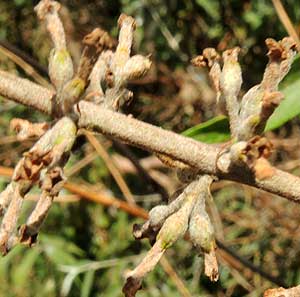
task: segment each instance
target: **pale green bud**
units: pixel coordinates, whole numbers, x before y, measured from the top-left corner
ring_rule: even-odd
[[[162,248],[166,249],[173,245],[179,238],[184,236],[188,228],[190,214],[194,205],[195,200],[193,195],[189,195],[189,196],[181,208],[176,212],[167,218],[160,231],[157,236],[157,240],[161,240],[162,244]]]
[[[51,81],[57,90],[61,89],[73,76],[74,71],[73,70],[73,63],[70,55],[68,51],[64,49],[59,50],[53,49],[50,54],[49,61],[49,74]]]
[[[75,77],[66,84],[63,88],[59,100],[58,104],[61,104],[62,108],[64,114],[69,112],[72,108],[74,104],[78,102],[80,97],[83,93],[86,87],[85,83],[81,78]]]
[[[202,251],[207,252],[211,251],[215,246],[214,234],[214,230],[212,224],[208,215],[205,209],[205,204],[204,197],[200,197],[197,203],[192,212],[189,224],[189,229],[188,229],[191,241],[197,249],[201,249]]]
[[[225,96],[225,97],[230,96],[237,96],[240,90],[242,82],[242,77],[240,64],[238,62],[238,54],[240,50],[238,47],[231,49],[224,52],[223,55],[224,64],[222,70],[220,81],[220,86],[222,91]]]

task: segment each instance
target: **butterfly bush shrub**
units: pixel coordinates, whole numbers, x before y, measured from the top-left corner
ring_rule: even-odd
[[[49,74],[52,86],[48,88],[0,70],[0,94],[9,99],[37,110],[50,116],[52,120],[47,123],[31,123],[25,119],[14,119],[11,124],[20,139],[37,138],[37,142],[26,152],[16,166],[10,183],[0,195],[0,211],[3,217],[0,229],[0,248],[3,255],[7,254],[16,244],[25,244],[29,246],[36,242],[38,234],[54,199],[58,195],[66,180],[64,168],[72,152],[72,148],[81,128],[106,135],[156,154],[160,160],[177,171],[177,175],[183,186],[177,197],[165,205],[157,205],[150,211],[148,220],[144,223],[133,227],[133,234],[136,239],[148,238],[152,247],[142,261],[133,271],[129,272],[123,290],[126,297],[134,296],[141,286],[142,280],[157,264],[166,250],[182,237],[188,240],[195,248],[195,253],[203,256],[205,273],[214,283],[219,277],[214,230],[211,220],[206,210],[206,200],[210,198],[210,187],[215,180],[228,179],[253,186],[296,202],[300,200],[300,178],[279,170],[269,163],[268,158],[272,151],[272,143],[262,135],[267,121],[283,98],[282,94],[278,91],[278,85],[287,74],[296,53],[295,44],[291,38],[285,38],[279,41],[266,39],[269,60],[260,83],[254,86],[241,97],[242,73],[238,58],[240,49],[236,47],[219,53],[213,48],[204,49],[202,54],[191,60],[194,67],[208,67],[211,80],[216,92],[217,103],[226,107],[230,123],[231,141],[217,145],[208,145],[146,123],[125,115],[120,112],[124,104],[132,99],[133,93],[127,87],[129,82],[143,77],[151,67],[150,56],[131,55],[131,51],[136,23],[132,17],[122,14],[119,19],[119,35],[116,47],[108,33],[98,27],[83,38],[83,48],[78,68],[74,69],[73,62],[67,46],[64,29],[59,16],[60,5],[57,1],[43,0],[35,7],[38,18],[45,24],[53,43],[49,58]],[[25,196],[35,184],[41,189],[41,195],[32,212],[24,223],[19,226],[19,218]]]

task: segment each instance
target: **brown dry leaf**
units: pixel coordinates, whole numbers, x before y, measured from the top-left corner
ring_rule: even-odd
[[[300,295],[300,286],[295,286],[297,287],[294,287],[287,289],[282,288],[282,287],[274,289],[269,289],[264,293],[264,297],[299,297]]]
[[[15,118],[10,123],[10,128],[15,131],[17,132],[17,138],[22,141],[33,137],[40,137],[49,129],[49,125],[46,123],[32,123],[26,120]]]
[[[273,146],[272,144],[267,138],[258,136],[255,136],[249,140],[246,147],[243,151],[243,155],[247,156],[247,162],[250,168],[251,167],[252,167],[256,161],[260,158],[269,158],[272,152]]]
[[[219,278],[218,264],[215,252],[215,249],[212,249],[209,253],[205,253],[204,256],[205,274],[205,275],[209,277],[212,282],[216,282]]]
[[[255,162],[254,169],[255,173],[255,177],[259,180],[261,180],[272,177],[275,173],[275,170],[268,161],[264,158],[260,158]]]

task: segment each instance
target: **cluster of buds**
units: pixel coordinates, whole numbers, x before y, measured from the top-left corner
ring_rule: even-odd
[[[206,210],[205,202],[210,194],[210,188],[213,178],[207,175],[199,176],[188,184],[180,195],[168,205],[160,205],[153,208],[149,214],[149,220],[142,225],[134,225],[134,232],[135,239],[148,238],[153,246],[140,264],[132,271],[128,274],[126,283],[123,289],[125,296],[129,297],[134,296],[141,286],[142,278],[154,268],[166,250],[174,244],[179,239],[185,236],[194,246],[199,254],[204,253],[205,273],[212,281],[217,281],[218,277],[218,267],[215,253],[216,243],[215,245],[214,230],[212,224]]]
[[[229,116],[231,133],[234,141],[247,141],[252,137],[261,134],[264,130],[266,123],[268,119],[280,102],[283,97],[278,90],[278,86],[289,70],[296,53],[296,46],[292,38],[285,38],[278,42],[272,39],[267,39],[266,44],[269,50],[268,54],[269,58],[269,62],[266,67],[261,83],[253,87],[239,100],[239,95],[242,83],[242,77],[241,68],[238,60],[239,48],[235,48],[227,50],[222,54],[222,59],[215,49],[212,48],[204,49],[203,54],[191,60],[194,65],[199,67],[208,66],[210,70],[209,74],[217,94],[218,101],[225,102],[226,108]],[[221,68],[221,62],[223,62],[223,66]]]
[[[249,90],[240,101],[239,96],[242,84],[242,73],[238,58],[240,49],[236,47],[225,51],[221,57],[214,48],[205,49],[202,55],[193,59],[192,63],[197,67],[208,66],[210,70],[209,74],[217,95],[217,102],[226,106],[229,118],[232,137],[232,141],[226,145],[220,154],[216,165],[221,174],[225,176],[234,166],[242,175],[249,174],[249,178],[263,179],[271,177],[275,172],[267,160],[272,151],[272,145],[267,139],[260,136],[264,129],[268,119],[283,97],[278,90],[278,85],[288,72],[295,56],[295,45],[291,38],[285,38],[281,41],[277,42],[272,39],[267,39],[269,62],[266,67],[262,82]],[[166,250],[180,238],[185,236],[196,248],[198,252],[204,254],[205,273],[213,282],[218,280],[218,266],[215,253],[216,247],[213,226],[205,208],[205,201],[210,193],[210,186],[213,180],[211,176],[203,175],[178,160],[174,160],[162,154],[158,154],[159,159],[167,165],[178,169],[178,176],[181,181],[188,184],[180,195],[168,205],[160,205],[153,208],[149,214],[149,220],[142,225],[135,225],[133,232],[136,239],[149,238],[152,248],[138,266],[128,274],[123,291],[127,297],[135,297],[136,291],[140,289],[143,277],[154,268]]]
[[[139,55],[130,56],[136,24],[132,17],[122,14],[118,22],[120,31],[117,45],[114,51],[114,42],[105,31],[97,28],[83,39],[83,49],[78,68],[75,72],[72,59],[67,47],[64,29],[59,14],[60,4],[52,0],[41,0],[35,9],[39,18],[45,22],[54,46],[49,58],[49,76],[55,91],[43,89],[24,79],[18,79],[17,87],[19,92],[16,96],[10,87],[1,93],[29,104],[29,93],[31,101],[37,102],[40,110],[52,115],[56,119],[56,123],[43,123],[35,124],[19,119],[12,121],[11,126],[19,133],[18,138],[23,139],[37,136],[38,140],[18,163],[14,171],[12,181],[0,195],[0,213],[4,215],[0,229],[0,249],[4,255],[18,242],[32,245],[35,241],[39,230],[46,217],[55,196],[59,194],[65,180],[63,170],[77,136],[78,124],[74,119],[80,111],[80,100],[91,101],[108,109],[117,110],[132,98],[133,94],[127,87],[128,83],[145,75],[151,66],[150,58]],[[238,60],[239,48],[228,49],[220,56],[214,48],[204,49],[203,54],[192,61],[195,66],[208,66],[210,70],[209,74],[217,94],[217,102],[225,104],[229,117],[232,139],[220,154],[215,165],[221,177],[225,177],[231,166],[237,167],[243,175],[249,174],[249,178],[263,179],[273,175],[273,170],[267,161],[273,147],[266,139],[259,136],[264,129],[266,122],[282,98],[277,86],[288,72],[295,55],[295,44],[291,38],[285,38],[278,42],[272,39],[267,39],[269,61],[266,67],[261,83],[251,88],[240,100],[239,96],[242,83],[242,72]],[[127,297],[133,297],[141,286],[143,277],[154,268],[166,250],[180,238],[184,237],[192,243],[199,254],[204,254],[205,273],[213,282],[218,280],[218,267],[215,253],[216,247],[213,225],[206,211],[206,200],[209,196],[213,177],[208,175],[201,175],[198,171],[179,160],[174,160],[164,151],[157,156],[165,163],[172,167],[179,169],[178,174],[185,187],[181,194],[167,205],[156,206],[150,211],[149,220],[140,226],[134,225],[134,235],[136,239],[149,238],[152,248],[138,266],[129,273],[123,291]],[[40,198],[26,223],[17,228],[18,221],[24,198],[34,185],[38,185],[41,190]],[[1,71],[3,85],[13,85],[15,78],[11,75]],[[52,107],[45,106],[37,94],[42,92],[52,99]],[[29,87],[33,88],[27,93]]]
[[[135,26],[134,18],[122,14],[119,20],[120,33],[119,40],[116,50],[112,51],[114,47],[114,41],[107,32],[97,28],[83,38],[83,48],[78,68],[74,71],[72,58],[67,48],[65,32],[59,16],[60,4],[52,0],[41,0],[35,9],[39,19],[45,23],[53,43],[53,48],[50,53],[49,60],[49,75],[54,91],[50,90],[52,101],[51,109],[48,113],[58,120],[54,123],[33,123],[20,119],[14,119],[11,123],[11,128],[18,133],[17,139],[24,140],[30,138],[38,138],[36,144],[24,155],[15,168],[12,181],[0,195],[0,213],[4,215],[0,229],[0,249],[4,255],[16,244],[20,243],[31,245],[35,242],[38,232],[48,213],[54,198],[58,195],[65,181],[63,168],[69,157],[72,146],[77,136],[77,125],[74,119],[74,105],[81,100],[88,100],[98,104],[104,104],[107,108],[116,109],[133,94],[125,88],[129,81],[142,77],[149,70],[151,63],[149,59],[140,55],[130,56]],[[18,221],[25,195],[29,192],[34,185],[38,185],[41,191],[40,197],[34,209],[24,224],[17,228]],[[26,79],[20,80],[24,87],[20,89],[26,94],[27,85],[31,85]],[[4,74],[8,80],[13,80],[9,74]]]
[[[242,175],[248,174],[250,179],[263,179],[270,176],[274,173],[267,159],[270,155],[272,145],[264,138],[260,136],[264,131],[267,121],[283,98],[283,94],[278,91],[278,85],[289,71],[296,53],[296,45],[292,38],[288,37],[283,39],[278,42],[272,39],[267,39],[266,44],[268,48],[268,53],[269,61],[265,69],[262,81],[248,90],[240,100],[239,96],[242,83],[242,74],[240,65],[238,61],[238,56],[240,49],[236,47],[223,52],[222,57],[212,48],[205,49],[201,55],[193,59],[192,63],[198,67],[208,66],[210,70],[209,75],[217,94],[217,102],[225,104],[229,118],[232,140],[220,154],[217,164],[217,166],[221,173],[225,175],[231,167],[239,168]]]
[[[118,43],[115,52],[110,51],[106,51],[101,54],[90,76],[90,84],[86,92],[87,100],[89,100],[99,104],[103,104],[106,108],[114,110],[119,110],[120,107],[132,99],[133,93],[126,88],[128,82],[141,78],[147,73],[151,66],[151,62],[148,57],[146,57],[139,55],[130,56],[133,40],[133,34],[136,27],[135,20],[130,16],[123,14],[119,17],[118,23],[120,28]]]
[[[6,254],[14,245],[20,242],[30,245],[34,243],[40,228],[47,215],[54,198],[57,196],[65,180],[62,169],[68,158],[68,155],[75,140],[77,132],[77,127],[70,118],[64,117],[59,120],[54,126],[48,129],[28,152],[25,152],[23,157],[18,163],[15,169],[11,182],[0,195],[0,208],[1,212],[4,216],[0,228],[0,249],[2,254]],[[25,224],[17,231],[17,225],[25,196],[35,184],[40,186],[42,193],[33,211]],[[18,126],[24,138],[24,130],[28,130],[32,131],[34,128],[34,124],[28,129],[29,123],[18,120]],[[40,133],[40,125],[37,125],[37,134]],[[23,123],[25,127],[21,127]]]
[[[107,108],[118,110],[120,106],[129,101],[133,95],[126,87],[127,83],[133,80],[140,78],[145,75],[151,66],[151,62],[148,57],[137,55],[130,57],[131,49],[133,41],[133,34],[136,26],[135,21],[132,17],[122,14],[119,19],[118,23],[120,28],[119,38],[117,48],[113,51],[115,42],[104,30],[97,28],[83,38],[83,49],[77,71],[74,71],[72,59],[66,45],[66,40],[63,26],[58,14],[61,5],[55,1],[49,0],[42,0],[35,9],[40,19],[45,21],[54,45],[49,58],[49,75],[52,83],[56,90],[56,94],[53,101],[53,116],[58,117],[71,113],[75,104],[81,100],[85,100],[92,101],[97,104],[104,104]]]

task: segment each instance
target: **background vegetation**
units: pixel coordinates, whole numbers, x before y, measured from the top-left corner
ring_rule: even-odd
[[[135,51],[152,54],[153,66],[148,77],[129,86],[134,92],[134,99],[124,112],[143,120],[180,133],[191,127],[187,134],[202,141],[214,142],[227,140],[228,126],[225,119],[220,117],[203,126],[194,126],[222,113],[215,108],[215,97],[204,70],[196,70],[189,63],[190,58],[198,54],[206,47],[215,47],[220,51],[233,46],[242,46],[242,65],[244,73],[244,90],[260,80],[267,60],[264,40],[269,37],[280,39],[287,34],[278,18],[271,1],[163,0],[133,0],[105,1],[70,0],[61,2],[65,7],[62,15],[71,43],[71,54],[76,58],[82,37],[96,26],[101,26],[117,37],[117,19],[121,12],[135,16],[138,26],[135,41]],[[135,266],[146,250],[148,243],[135,241],[131,235],[132,225],[143,221],[121,210],[85,200],[64,191],[61,203],[55,203],[42,230],[38,244],[30,250],[20,246],[0,260],[0,296],[120,296],[125,271]],[[218,237],[241,256],[289,286],[300,284],[300,248],[299,207],[287,201],[247,187],[222,181],[215,184],[213,194],[216,207],[211,204],[209,208],[214,218]],[[194,254],[189,244],[182,241],[167,253],[170,262],[192,296],[261,296],[264,290],[275,285],[250,269],[221,249],[219,255],[221,266],[220,281],[216,284],[211,284],[202,273],[202,260]],[[299,175],[300,145],[299,123],[300,101],[297,97],[300,84],[299,60],[296,60],[290,75],[281,86],[287,99],[269,125],[267,135],[274,143],[274,153],[271,160],[279,167]],[[9,42],[46,67],[51,43],[43,27],[38,24],[33,8],[37,1],[24,0],[0,1],[0,40]],[[104,195],[125,199],[103,160],[94,150],[89,142],[82,138],[84,145],[75,151],[68,166],[70,172],[74,172],[70,180],[76,183],[88,185],[89,189]],[[0,114],[0,165],[7,167],[14,167],[22,152],[32,145],[29,141],[18,143],[9,130],[9,121],[16,116],[41,122],[43,116],[26,108],[7,101],[1,97]],[[110,139],[98,138],[118,166],[138,204],[147,210],[161,201],[163,196],[131,168],[131,163]],[[139,296],[180,296],[176,282],[159,266],[146,280]],[[139,150],[130,148],[136,159],[150,167],[148,171],[164,188],[169,195],[179,186],[173,171],[159,165],[154,158]],[[285,0],[284,5],[299,34],[300,28],[300,2],[291,0]],[[23,70],[1,53],[0,58],[1,68],[26,76]],[[7,184],[7,178],[0,177],[1,190]],[[25,215],[32,209],[33,203],[28,200]],[[88,161],[84,167],[78,162],[83,159]]]

